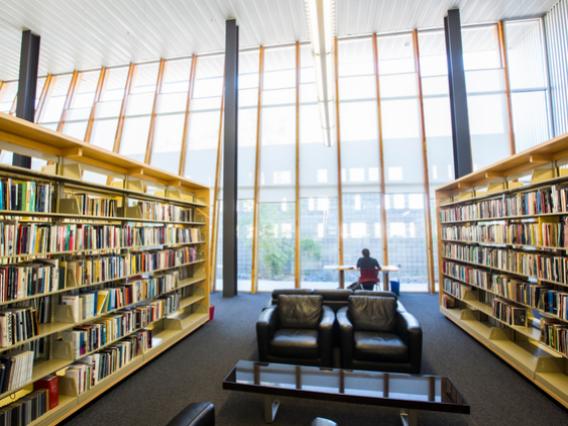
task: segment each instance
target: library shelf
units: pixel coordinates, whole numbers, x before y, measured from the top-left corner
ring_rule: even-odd
[[[568,409],[568,356],[565,352],[568,342],[568,319],[565,311],[568,298],[568,282],[564,282],[568,269],[568,244],[562,239],[568,223],[568,135],[564,135],[510,157],[500,162],[465,176],[437,189],[436,194],[440,303],[442,314]],[[515,325],[506,321],[503,312],[523,312],[527,319],[527,326]],[[483,260],[491,264],[480,264],[475,260]],[[524,243],[512,243],[513,239]],[[535,244],[523,244],[532,240]]]
[[[92,224],[112,225],[111,231],[122,234],[121,229],[150,228],[150,239],[137,239],[133,241],[168,241],[157,235],[176,235],[176,228],[192,228],[176,236],[190,234],[192,241],[159,244],[119,246],[110,248],[91,249],[0,257],[2,268],[39,263],[44,268],[57,267],[62,281],[54,281],[39,288],[52,290],[0,302],[0,312],[14,305],[35,309],[45,300],[52,306],[47,323],[39,325],[39,334],[10,346],[0,347],[0,353],[30,346],[41,340],[47,349],[33,363],[30,379],[22,385],[0,394],[0,407],[8,406],[31,392],[35,382],[51,375],[59,376],[59,404],[33,421],[31,425],[48,425],[60,422],[205,324],[209,319],[209,189],[184,178],[119,155],[0,112],[0,149],[34,157],[45,162],[41,171],[0,164],[0,191],[8,187],[19,195],[15,198],[0,196],[0,223],[15,225],[44,224],[47,230],[52,225]],[[163,289],[154,296],[77,321],[68,318],[67,308],[60,310],[63,295],[97,291],[101,288],[123,287],[132,281],[158,279],[165,277],[158,288]],[[91,324],[140,306],[147,306],[152,303],[162,307],[162,316],[138,328],[134,327],[97,348],[78,355],[72,342],[62,338],[76,327]],[[132,339],[142,333],[151,346],[141,345],[130,361],[80,394],[74,386],[68,386],[73,377],[65,375],[68,368],[79,361],[84,362],[99,352],[121,345],[132,345]],[[76,265],[70,265],[70,261],[96,258],[111,266],[111,259],[104,259],[105,254],[122,258],[125,275],[94,282],[83,283]],[[172,265],[129,273],[129,258],[159,263],[157,257],[145,258],[140,252],[155,252],[159,250],[171,250],[161,255],[162,264]],[[88,181],[90,175],[84,172],[93,172],[108,184]],[[25,287],[25,292],[34,292],[36,288]],[[54,231],[49,231],[46,238],[61,238],[49,235]],[[107,274],[94,274],[90,277],[101,277]]]

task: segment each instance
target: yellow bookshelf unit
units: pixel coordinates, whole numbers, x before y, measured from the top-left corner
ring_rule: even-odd
[[[0,416],[21,416],[24,411],[39,413],[28,424],[45,425],[60,422],[207,322],[209,318],[208,224],[209,220],[209,189],[183,178],[107,151],[0,112],[0,150],[33,156],[42,166],[29,169],[0,164]]]
[[[568,401],[568,135],[563,135],[484,169],[470,174],[436,190],[440,299],[440,309],[445,316],[566,407]]]

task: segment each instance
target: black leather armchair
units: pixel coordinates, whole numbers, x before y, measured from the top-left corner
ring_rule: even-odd
[[[215,416],[214,405],[210,402],[199,402],[190,404],[174,417],[166,426],[215,426]]]
[[[257,323],[257,338],[259,357],[260,361],[269,362],[278,362],[311,365],[332,366],[333,327],[335,320],[335,315],[332,309],[322,304],[322,297],[313,295],[279,295],[277,305],[266,308],[261,313]]]
[[[340,309],[337,314],[337,318],[340,330],[341,362],[343,368],[420,373],[422,348],[422,331],[418,322],[413,315],[402,309],[397,309],[396,298],[367,295],[350,296],[348,306]]]

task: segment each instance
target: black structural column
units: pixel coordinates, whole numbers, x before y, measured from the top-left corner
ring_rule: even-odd
[[[226,36],[224,90],[224,133],[223,156],[223,297],[234,297],[237,293],[237,170],[238,114],[238,64],[239,42],[239,29],[235,20],[227,20],[226,25]]]
[[[467,98],[464,67],[463,62],[463,54],[460,17],[459,9],[450,9],[444,20],[445,36],[448,66],[448,73],[453,146],[455,179],[461,177],[472,172],[472,157],[468,115]]]
[[[39,57],[40,37],[34,34],[29,30],[25,30],[22,34],[18,90],[17,95],[16,116],[32,122],[34,121],[36,91]],[[31,158],[24,155],[14,154],[12,163],[15,166],[31,168]]]

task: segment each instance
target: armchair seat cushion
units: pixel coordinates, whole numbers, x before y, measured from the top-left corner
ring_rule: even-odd
[[[280,329],[275,332],[270,344],[271,352],[276,355],[285,357],[306,358],[316,358],[319,356],[318,343],[318,330],[298,329]]]
[[[356,331],[353,336],[354,342],[355,355],[357,359],[372,361],[381,361],[404,362],[408,361],[408,347],[398,335],[385,332]]]

